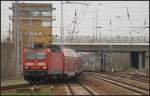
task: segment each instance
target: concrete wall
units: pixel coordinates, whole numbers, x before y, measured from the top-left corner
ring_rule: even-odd
[[[103,55],[105,59],[104,58],[104,62],[106,69],[106,71],[111,71],[111,65],[109,64],[113,64],[113,71],[126,71],[131,69],[135,69],[136,68],[132,68],[131,65],[131,57],[130,59],[131,55],[130,57],[131,53],[129,52],[112,52],[112,63],[110,63],[110,54],[108,52],[104,52],[104,55]],[[85,70],[96,71],[100,70],[102,66],[101,61],[100,59],[102,58],[100,54],[94,53],[96,54],[91,54],[91,56],[86,57],[85,68]],[[147,75],[149,71],[149,52],[146,52],[145,62],[145,66],[143,69],[142,67],[138,70],[142,70],[141,69],[145,71],[146,71]],[[98,59],[96,58],[98,55]],[[141,64],[140,66],[142,66]],[[90,61],[92,62],[89,62]],[[98,65],[95,65],[96,64]]]
[[[129,52],[127,53],[113,52],[112,55],[112,62],[114,71],[123,71],[129,68],[130,66],[130,54]],[[102,66],[101,62],[100,58],[101,60],[101,55],[99,54],[95,54],[95,55],[91,54],[91,56],[89,56],[85,59],[87,60],[85,66],[85,68],[83,69],[93,71],[95,70],[96,71],[100,70]],[[110,59],[110,55],[107,51],[107,53],[104,53],[104,59],[103,61],[105,65],[106,71],[111,71]],[[90,63],[89,65],[87,61],[92,61],[91,65]],[[96,59],[96,55],[99,55],[97,58]],[[95,65],[96,64],[98,65]]]
[[[128,69],[130,66],[130,54],[128,53],[124,53],[114,52],[116,53],[112,53],[112,62],[114,70],[115,71],[122,71]]]
[[[95,60],[96,62],[95,57],[96,59],[95,53],[94,55],[92,51],[91,54],[92,55],[87,56],[83,56],[84,65],[83,70],[88,71],[95,71],[95,65],[96,64]]]
[[[15,67],[16,69],[15,62],[15,48],[14,44],[5,43],[1,43],[1,80],[5,80],[16,79],[16,70]]]

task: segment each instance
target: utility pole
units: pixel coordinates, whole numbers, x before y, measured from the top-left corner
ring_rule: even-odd
[[[63,28],[63,1],[61,1],[61,41],[63,38],[64,33]]]
[[[102,49],[100,56],[101,57],[100,60],[100,71],[104,70],[103,69],[103,60],[104,62],[103,57],[103,51]]]
[[[11,42],[10,37],[10,22],[9,25],[9,44]]]
[[[93,24],[93,42],[95,37],[94,34],[94,11],[92,11],[93,16],[92,14],[93,17],[93,22],[92,20]]]
[[[77,15],[76,8],[76,2],[75,5],[75,16],[74,23],[75,21],[72,33],[72,38],[73,36],[72,40],[73,39],[76,37],[73,35],[77,34],[75,33],[76,29],[76,19],[77,21],[76,17],[77,19],[76,13]]]
[[[111,72],[114,72],[112,61],[112,45],[110,43],[110,56],[109,60],[110,58],[109,62],[110,60]]]
[[[30,47],[33,48],[33,38],[32,25],[32,15],[31,11],[32,13],[32,8],[30,8],[30,13],[29,11],[30,20],[29,18],[30,22],[29,20],[30,24]]]
[[[97,41],[97,21],[98,9],[96,11],[96,22],[95,20],[96,26],[96,37],[95,35]]]
[[[61,13],[62,11],[61,15],[62,19],[61,17],[61,25],[63,29],[63,5],[64,4],[75,4],[75,8],[77,3],[78,4],[79,4],[88,6],[89,4],[84,3],[74,2],[66,1],[66,3],[63,3],[63,1],[61,3]],[[77,22],[76,15],[75,16],[75,20],[74,18],[75,22],[74,27],[72,28],[74,28],[72,32],[73,33],[74,32],[74,33],[75,35],[76,33],[73,31],[76,31],[75,30],[76,26],[75,26]],[[63,34],[63,30],[62,28],[61,30],[62,36]],[[74,10],[76,11],[76,9]],[[76,13],[77,12],[75,12],[75,13]]]
[[[15,1],[15,6],[13,7],[15,7],[14,11],[15,15],[14,13],[15,17],[14,15],[15,19],[16,31],[15,29],[16,33],[16,67],[17,77],[20,77],[21,73],[20,71],[21,67],[20,60],[20,46],[19,41],[20,43],[19,32],[20,34],[19,30],[20,32],[19,27],[19,17],[18,19],[19,15],[19,11],[18,8],[19,10],[17,3],[18,5],[18,1]]]
[[[96,30],[98,28],[99,30],[99,39],[101,42],[101,34],[102,34],[100,29],[105,29],[102,27],[97,27],[96,26]]]

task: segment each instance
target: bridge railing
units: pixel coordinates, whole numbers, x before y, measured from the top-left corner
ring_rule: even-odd
[[[139,37],[128,37],[126,36],[122,37],[124,36],[120,37],[119,36],[113,37],[101,37],[100,39],[100,37],[96,39],[97,38],[92,39],[94,38],[90,36],[82,36],[82,37],[80,36],[76,37],[72,37],[66,36],[63,38],[62,38],[59,36],[54,36],[53,39],[53,43],[63,43],[61,42],[66,43],[149,43],[149,37],[137,36]]]

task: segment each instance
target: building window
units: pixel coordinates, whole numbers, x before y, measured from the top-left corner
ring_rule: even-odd
[[[34,11],[32,12],[33,16],[38,16],[40,14],[39,11]]]
[[[42,14],[42,16],[51,16],[51,11],[43,11]]]
[[[32,11],[32,15],[35,16],[42,16],[42,11]]]
[[[51,21],[49,21],[43,20],[42,22],[42,26],[45,27],[51,27]]]
[[[32,11],[33,16],[51,16],[51,11],[43,11],[40,10],[36,11]]]

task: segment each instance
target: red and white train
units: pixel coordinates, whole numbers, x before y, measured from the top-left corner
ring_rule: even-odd
[[[50,46],[47,48],[36,49],[28,48],[23,48],[22,53],[22,57],[23,71],[25,80],[30,81],[41,81],[51,79],[66,78],[79,75],[82,71],[83,61],[81,55],[77,53],[72,49],[65,48],[61,48],[58,46]]]

